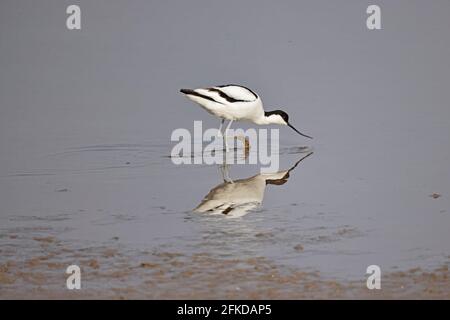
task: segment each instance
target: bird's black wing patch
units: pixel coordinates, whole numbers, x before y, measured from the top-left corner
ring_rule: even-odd
[[[208,88],[208,91],[215,92],[217,92],[220,96],[221,97],[227,101],[231,103],[240,102],[249,102],[249,100],[246,100],[236,99],[226,94],[226,93],[219,89],[215,88]]]
[[[231,207],[229,207],[222,211],[222,214],[226,215],[230,212],[236,208],[229,206]]]
[[[223,103],[214,99],[213,98],[203,94],[197,92],[191,89],[180,89],[180,93],[181,91],[183,94],[195,96],[208,100],[221,104],[223,104]]]
[[[226,84],[228,85],[223,85],[217,86],[218,88],[235,87],[239,87],[245,89],[253,95],[255,99],[258,99],[258,95],[253,91],[250,89],[246,87],[241,85],[231,84]]]

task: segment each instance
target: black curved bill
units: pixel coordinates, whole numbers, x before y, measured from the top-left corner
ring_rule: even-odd
[[[299,134],[303,136],[308,138],[313,139],[312,137],[304,134],[300,132],[294,127],[290,124],[288,124],[290,123],[286,124]]]

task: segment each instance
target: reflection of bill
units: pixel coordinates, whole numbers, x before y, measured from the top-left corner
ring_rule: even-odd
[[[237,217],[245,215],[250,211],[260,206],[263,200],[265,189],[267,185],[282,185],[286,183],[289,178],[291,173],[301,161],[313,154],[313,153],[311,152],[299,160],[288,170],[271,173],[258,174],[249,178],[232,181],[226,181],[212,189],[205,197],[202,201],[193,211],[201,213],[222,214],[228,216]]]

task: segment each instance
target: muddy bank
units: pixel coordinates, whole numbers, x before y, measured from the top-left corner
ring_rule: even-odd
[[[215,299],[380,299],[384,298],[391,299],[450,299],[449,263],[432,270],[418,268],[382,274],[382,290],[368,290],[365,285],[366,279],[362,276],[360,281],[337,280],[324,277],[317,271],[303,270],[284,266],[263,257],[253,257],[237,259],[221,258],[208,253],[186,254],[179,252],[160,250],[145,251],[128,248],[112,240],[109,246],[84,247],[59,240],[56,236],[34,236],[30,231],[30,236],[13,234],[7,235],[9,244],[1,247],[0,280],[0,299]],[[82,290],[67,290],[65,269],[72,264],[80,265],[82,277]]]

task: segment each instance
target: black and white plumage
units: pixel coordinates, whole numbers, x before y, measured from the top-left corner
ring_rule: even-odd
[[[290,173],[297,167],[299,163],[314,153],[310,152],[297,161],[292,167],[287,170],[271,173],[260,174],[244,179],[232,181],[226,181],[211,189],[198,206],[193,211],[198,213],[221,214],[230,217],[240,217],[257,208],[262,204],[264,197],[265,190],[267,185],[282,185],[286,183],[290,177]]]
[[[233,121],[248,121],[260,125],[276,124],[289,126],[299,134],[308,138],[313,138],[300,132],[289,123],[289,117],[286,112],[279,110],[265,112],[263,106],[261,98],[252,90],[243,86],[232,84],[212,87],[193,89],[183,89],[179,90],[191,100],[197,103],[208,112],[221,119],[221,123],[218,134],[222,135],[221,129],[225,120],[230,120],[224,132],[225,136]]]

